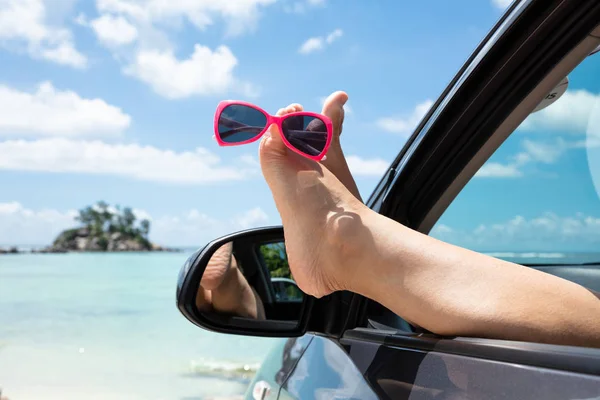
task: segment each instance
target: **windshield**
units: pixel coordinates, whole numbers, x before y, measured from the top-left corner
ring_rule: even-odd
[[[452,203],[431,232],[434,237],[497,257],[526,264],[556,264],[600,262],[600,56],[596,54],[589,57],[570,74],[567,91],[556,102],[530,115],[485,164]]]

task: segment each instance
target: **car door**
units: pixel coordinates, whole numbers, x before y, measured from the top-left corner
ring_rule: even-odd
[[[420,232],[428,233],[451,203],[486,161],[556,86],[600,44],[600,3],[594,0],[562,1],[532,0],[515,2],[488,35],[425,117],[378,185],[368,203],[373,209]],[[476,338],[444,338],[419,330],[381,306],[354,294],[348,320],[339,331],[339,336],[315,336],[283,383],[279,397],[285,399],[340,398],[441,399],[563,399],[591,399],[600,397],[600,349],[594,349]]]

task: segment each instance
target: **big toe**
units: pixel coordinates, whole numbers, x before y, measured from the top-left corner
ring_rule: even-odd
[[[338,135],[341,134],[341,130],[344,119],[345,112],[344,111],[344,105],[348,100],[348,96],[345,92],[341,91],[337,91],[333,93],[325,100],[322,111],[322,114],[328,116],[332,121],[335,133]]]

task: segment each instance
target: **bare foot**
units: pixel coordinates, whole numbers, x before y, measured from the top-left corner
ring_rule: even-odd
[[[202,278],[196,297],[196,305],[199,310],[205,312],[215,311],[258,319],[265,319],[265,314],[263,305],[258,295],[248,283],[237,265],[237,261],[232,253],[233,245],[230,241],[215,251],[208,263]]]
[[[357,240],[364,231],[361,214],[368,210],[356,196],[346,187],[355,181],[342,183],[335,174],[323,165],[289,151],[282,142],[278,128],[274,124],[261,142],[259,154],[263,174],[272,192],[277,207],[283,221],[285,240],[291,271],[301,289],[306,293],[319,298],[334,291],[345,289],[354,276],[354,270],[351,264],[359,264],[359,252],[355,253]],[[327,162],[331,168],[340,171],[347,167],[338,140],[328,154]],[[279,111],[278,116],[303,109],[299,104],[293,104]],[[329,104],[329,110],[337,109],[340,128],[343,111],[339,111],[343,102],[338,99],[333,105]],[[352,175],[342,174],[340,178],[344,179]]]
[[[321,163],[338,178],[355,197],[362,201],[356,184],[347,164],[346,159],[341,146],[340,139],[343,127],[345,112],[343,107],[348,100],[348,95],[342,91],[338,91],[331,94],[326,100],[323,105],[322,114],[327,116],[332,120],[333,126],[333,138],[325,160]]]
[[[227,272],[231,266],[233,244],[230,242],[223,245],[218,249],[215,252],[209,261],[202,277],[201,285],[204,289],[213,290],[220,286],[224,279]]]

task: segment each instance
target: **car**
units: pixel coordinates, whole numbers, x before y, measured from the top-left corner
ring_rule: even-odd
[[[296,301],[303,302],[303,296],[302,292],[294,280],[287,278],[281,278],[273,277],[271,279],[271,283],[275,292],[276,299],[279,301],[287,300],[288,301]]]
[[[177,285],[177,305],[181,313],[192,323],[206,330],[230,334],[282,338],[266,357],[245,394],[248,399],[560,399],[597,399],[600,393],[600,349],[469,337],[441,337],[413,326],[383,306],[355,293],[337,292],[319,299],[304,295],[301,303],[282,302],[271,294],[267,283],[273,270],[261,256],[260,247],[269,244],[284,245],[283,227],[275,226],[238,232],[216,239],[193,254],[181,270]],[[381,179],[366,204],[378,213],[425,234],[434,232],[444,214],[458,203],[476,174],[517,174],[524,165],[542,157],[540,152],[512,159],[510,165],[488,164],[487,170],[481,169],[529,116],[568,101],[567,77],[581,65],[594,72],[595,82],[600,83],[600,55],[591,56],[600,44],[600,3],[596,0],[523,0],[514,2],[477,48],[422,120]],[[266,320],[257,320],[200,312],[195,306],[195,298],[206,263],[217,248],[233,241],[234,251],[248,280],[265,304]],[[522,264],[572,281],[600,293],[600,265],[597,260],[573,263],[556,254],[551,263]],[[588,137],[588,156],[597,147],[592,141],[600,138],[592,132]],[[457,207],[461,212],[486,213]],[[522,205],[515,194],[514,207]],[[539,220],[532,227],[541,227],[543,221]],[[498,205],[498,200],[490,198],[490,204]],[[568,194],[556,187],[556,193]]]

